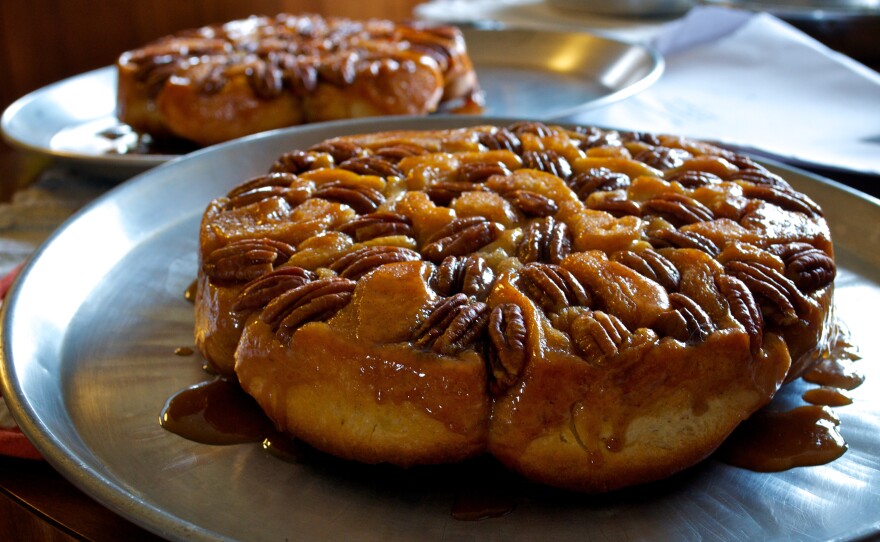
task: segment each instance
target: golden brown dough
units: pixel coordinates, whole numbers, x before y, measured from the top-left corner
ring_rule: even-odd
[[[229,378],[237,378],[278,427],[322,450],[355,461],[408,465],[458,461],[487,452],[531,480],[577,491],[606,491],[663,478],[698,462],[713,452],[738,424],[768,402],[783,383],[802,374],[829,348],[835,266],[830,235],[819,206],[749,157],[681,137],[521,123],[440,131],[387,132],[339,138],[285,154],[263,175],[247,181],[208,207],[201,225],[199,287],[196,303],[196,337],[203,354]]]
[[[427,114],[442,108],[452,111],[480,112],[482,97],[461,33],[454,27],[419,24],[399,24],[383,20],[356,21],[347,19],[282,14],[274,17],[254,17],[177,33],[121,55],[117,61],[118,83],[117,113],[121,121],[156,138],[172,136],[207,145],[271,129],[314,122],[366,116]]]

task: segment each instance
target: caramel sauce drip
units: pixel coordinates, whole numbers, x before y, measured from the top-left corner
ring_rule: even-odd
[[[243,391],[237,384],[224,379],[215,379],[179,391],[167,401],[160,415],[160,424],[167,430],[189,440],[206,444],[222,445],[264,441],[265,436],[274,433],[274,427],[254,400]]]
[[[865,377],[854,368],[852,360],[838,357],[832,357],[821,362],[813,369],[802,377],[805,381],[823,386],[838,388],[845,390],[852,390],[856,388],[864,382]]]
[[[174,353],[178,356],[190,356],[194,354],[194,350],[191,347],[183,346],[175,349]]]
[[[184,299],[192,303],[196,302],[195,301],[196,294],[198,287],[198,279],[194,279],[189,285],[184,292]]]
[[[776,472],[802,466],[812,466],[826,464],[838,458],[848,449],[838,430],[839,420],[829,408],[823,406],[809,405],[782,412],[760,411],[741,424],[719,450],[718,458],[729,464],[759,472]]]
[[[836,407],[849,405],[853,402],[852,398],[842,390],[836,388],[826,387],[821,387],[808,390],[802,396],[806,402],[816,405],[822,405]]]

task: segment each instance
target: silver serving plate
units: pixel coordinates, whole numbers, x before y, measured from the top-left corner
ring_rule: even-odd
[[[486,115],[558,118],[623,99],[650,86],[659,78],[664,68],[663,58],[649,48],[583,33],[569,33],[531,30],[485,29],[470,28],[465,30],[465,38],[487,101]],[[112,177],[128,177],[175,158],[176,154],[142,154],[125,152],[136,143],[136,135],[118,121],[115,115],[116,97],[116,72],[114,67],[106,67],[50,85],[20,98],[3,113],[0,126],[7,141],[16,147],[50,156],[68,162],[81,169]],[[124,134],[117,138],[109,138],[101,134],[119,128]]]
[[[474,117],[380,119],[318,125],[260,135],[199,152],[154,169],[110,191],[60,228],[26,266],[2,309],[2,392],[22,429],[52,465],[89,495],[142,527],[172,540],[593,540],[852,540],[880,534],[880,342],[876,329],[876,307],[880,306],[880,203],[827,180],[776,164],[771,167],[824,206],[833,231],[840,270],[836,283],[838,310],[866,359],[860,365],[868,381],[853,392],[853,405],[835,409],[850,450],[829,465],[762,474],[731,467],[712,459],[666,481],[594,498],[537,488],[505,516],[481,521],[458,521],[451,516],[459,467],[405,470],[355,465],[339,461],[289,463],[275,458],[256,445],[209,446],[185,440],[160,428],[158,417],[164,402],[177,391],[207,379],[198,357],[176,357],[175,348],[193,345],[193,307],[182,295],[196,275],[198,222],[207,203],[248,177],[261,173],[280,153],[338,135],[392,129],[436,129],[510,120]],[[796,381],[781,394],[781,400],[796,403],[807,385]]]

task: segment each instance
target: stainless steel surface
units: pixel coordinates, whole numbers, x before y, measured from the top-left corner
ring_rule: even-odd
[[[2,391],[23,430],[60,472],[98,500],[151,531],[171,539],[326,540],[846,540],[880,533],[880,350],[875,321],[880,294],[880,203],[822,179],[777,165],[773,168],[825,206],[838,251],[837,299],[839,311],[866,359],[858,365],[868,381],[853,392],[855,404],[835,409],[850,448],[842,458],[829,465],[761,475],[710,460],[670,480],[615,494],[593,497],[537,490],[504,517],[475,522],[455,521],[450,513],[455,491],[455,467],[432,474],[331,463],[288,463],[274,458],[255,445],[211,446],[189,442],[160,428],[157,417],[166,399],[178,390],[206,379],[198,359],[174,356],[175,348],[192,345],[193,307],[182,295],[195,276],[198,221],[207,202],[251,175],[260,173],[282,152],[340,134],[388,129],[443,128],[507,119],[437,117],[429,119],[382,119],[319,125],[261,135],[200,152],[152,170],[112,190],[61,228],[29,263],[2,309]],[[804,385],[796,383],[782,394],[781,400],[798,401]]]
[[[558,119],[620,100],[647,88],[660,77],[664,68],[662,57],[647,47],[613,40],[586,33],[557,32],[529,29],[510,29],[488,30],[464,28],[463,32],[482,87],[486,94],[486,115],[519,116]]]
[[[130,176],[165,162],[174,157],[165,155],[125,154],[113,154],[108,152],[113,146],[111,141],[98,135],[101,131],[119,125],[115,116],[116,94],[116,72],[114,67],[106,67],[58,82],[33,92],[19,99],[4,111],[0,124],[4,137],[10,144],[22,149],[70,161],[85,169],[110,176]]]
[[[469,49],[477,69],[481,84],[487,96],[487,115],[559,118],[625,98],[653,84],[661,75],[664,66],[661,56],[646,47],[581,33],[561,33],[531,30],[485,29],[470,28],[465,31]],[[130,143],[130,136],[112,140],[100,135],[102,131],[119,125],[115,115],[116,93],[116,73],[114,67],[107,67],[44,87],[17,100],[3,114],[0,126],[7,141],[14,146],[67,161],[83,169],[112,177],[128,177],[172,159],[175,155],[123,153],[110,152],[118,145]]]
[[[612,1],[604,0],[544,0],[546,4],[552,7],[566,10],[606,15],[639,16],[666,16],[682,14],[695,5],[696,0],[616,0]]]

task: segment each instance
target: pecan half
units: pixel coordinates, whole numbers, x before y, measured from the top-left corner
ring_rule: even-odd
[[[642,203],[641,207],[643,215],[655,214],[664,217],[679,226],[693,223],[710,221],[714,219],[714,213],[707,207],[693,198],[678,193],[664,193]]]
[[[661,141],[657,135],[652,133],[640,131],[621,131],[620,136],[621,140],[625,142],[634,142],[643,143],[654,146],[658,146],[661,145]]]
[[[491,150],[506,150],[518,154],[522,153],[522,143],[517,135],[506,128],[500,128],[491,132],[481,132],[478,137],[479,143]]]
[[[313,280],[317,279],[317,275],[311,271],[298,267],[291,266],[278,268],[247,283],[240,293],[233,307],[234,311],[249,311],[263,308],[276,297],[289,290],[293,289]]]
[[[213,280],[237,282],[247,282],[273,270],[276,266],[285,263],[295,253],[295,248],[283,242],[265,239],[246,239],[235,241],[213,251],[204,258],[203,269],[207,276]]]
[[[495,396],[501,395],[517,382],[528,358],[528,334],[522,310],[518,305],[511,303],[505,303],[495,307],[490,313],[488,323],[488,335],[490,342],[487,360],[491,375],[489,386],[490,392]]]
[[[213,95],[219,93],[225,86],[228,82],[226,66],[221,64],[215,64],[211,65],[210,61],[205,64],[205,69],[198,74],[195,82],[198,93],[206,95]]]
[[[546,137],[553,134],[553,130],[544,123],[536,121],[518,121],[509,125],[509,130],[519,136],[526,133],[532,134],[541,137]]]
[[[322,185],[315,190],[313,197],[319,198],[348,205],[358,213],[363,214],[375,211],[385,200],[384,195],[374,188],[356,183],[340,181],[333,181]]]
[[[557,265],[540,263],[529,263],[521,268],[519,285],[522,291],[547,313],[553,313],[570,306],[591,306],[591,297],[582,285],[571,272]]]
[[[415,144],[401,142],[387,147],[383,147],[374,151],[374,155],[390,161],[394,163],[399,163],[402,159],[413,156],[416,156],[428,153],[429,151]]]
[[[285,153],[276,160],[270,168],[270,172],[277,173],[286,173],[299,174],[311,170],[316,160],[316,156],[312,153],[298,150]]]
[[[806,195],[765,185],[745,184],[742,187],[744,196],[765,201],[787,210],[802,213],[812,217],[819,217],[824,216],[821,208]]]
[[[672,337],[683,342],[692,343],[702,342],[711,334],[715,327],[707,313],[691,298],[679,293],[670,293],[669,298],[671,309],[661,314],[655,322],[655,327],[658,333]]]
[[[282,172],[275,172],[265,175],[261,175],[250,179],[238,185],[227,193],[228,198],[233,199],[258,189],[265,188],[276,188],[285,189],[290,187],[292,183],[296,180],[296,176],[290,173]]]
[[[442,206],[449,206],[451,202],[466,192],[475,191],[483,191],[487,189],[479,182],[453,181],[439,181],[427,187],[424,191],[429,198],[435,205]]]
[[[613,315],[600,311],[585,311],[572,321],[569,332],[579,353],[586,361],[597,364],[603,364],[620,352],[620,347],[628,341],[632,335],[620,319]]]
[[[315,321],[321,321],[329,319],[350,302],[356,282],[341,278],[324,278],[308,282],[284,293],[275,298],[266,306],[261,314],[261,318],[276,334],[281,341],[286,342],[298,328],[307,323]]]
[[[791,186],[781,177],[769,171],[762,167],[755,167],[756,165],[738,171],[729,175],[727,180],[735,181],[739,180],[744,181],[758,185],[763,185],[785,191],[791,190]]]
[[[597,191],[611,191],[625,189],[629,188],[631,182],[629,177],[625,174],[613,171],[604,167],[598,168],[591,168],[585,171],[577,173],[567,179],[567,184],[582,201],[586,200],[589,195]]]
[[[636,271],[642,275],[656,282],[669,292],[677,291],[680,281],[680,275],[676,267],[666,258],[658,252],[652,249],[644,249],[637,252],[629,251],[618,251],[612,255],[612,259]]]
[[[726,151],[722,151],[721,156],[741,170],[748,170],[768,172],[766,168],[751,158],[743,154],[724,150]]]
[[[506,176],[511,174],[509,168],[502,162],[489,163],[487,162],[472,162],[464,164],[459,168],[458,175],[459,182],[476,183],[484,182],[490,177],[494,175],[499,175]]]
[[[733,260],[726,263],[725,268],[729,274],[741,280],[758,299],[764,301],[761,305],[765,320],[768,318],[780,325],[789,325],[797,322],[799,315],[809,309],[809,302],[792,281],[776,270],[762,263]]]
[[[564,180],[571,176],[572,172],[572,168],[568,161],[563,156],[556,152],[551,150],[545,150],[543,151],[526,151],[522,153],[523,163],[523,167],[543,171],[554,175]]]
[[[836,276],[836,266],[834,260],[824,252],[806,243],[793,243],[773,245],[768,250],[781,258],[785,264],[785,275],[790,279],[803,291],[809,293],[825,287],[832,283]]]
[[[457,218],[431,236],[422,248],[422,255],[431,262],[438,263],[448,256],[455,256],[466,255],[476,251],[494,241],[504,229],[500,224],[488,221],[485,217],[474,216],[476,217]]]
[[[404,215],[391,212],[376,212],[357,216],[340,226],[339,231],[348,235],[357,242],[362,242],[381,237],[401,235],[412,237],[413,231],[410,219]]]
[[[677,248],[691,248],[703,251],[714,257],[718,256],[722,250],[711,240],[700,234],[695,232],[672,229],[657,229],[648,233],[648,241],[656,248],[672,247]]]
[[[688,159],[694,156],[690,153],[682,149],[672,148],[661,146],[654,146],[635,154],[632,158],[654,168],[663,170],[675,168],[680,166]]]
[[[727,302],[731,314],[744,328],[750,339],[750,349],[753,354],[757,353],[762,347],[764,322],[763,316],[751,292],[745,284],[734,276],[726,275],[720,275],[715,278],[716,285]]]
[[[429,348],[436,353],[444,355],[455,355],[474,345],[481,337],[485,331],[488,322],[489,308],[484,302],[470,302],[465,294],[456,294],[440,301],[433,309],[427,318],[415,331],[412,338],[413,344],[423,348]]]
[[[632,216],[641,216],[642,211],[640,202],[628,199],[622,194],[615,192],[607,192],[591,197],[586,200],[588,207],[593,210],[602,211],[610,214],[615,217]]]
[[[322,152],[330,154],[333,158],[336,164],[340,164],[349,159],[366,155],[366,150],[354,143],[348,141],[336,140],[328,140],[312,146],[309,150],[313,152]]]
[[[578,126],[575,130],[579,140],[578,147],[582,150],[587,150],[591,148],[602,146],[606,146],[618,141],[616,134],[612,132],[608,132],[595,127],[584,127]]]
[[[265,187],[255,188],[251,190],[237,195],[229,199],[226,205],[226,209],[236,209],[271,198],[282,198],[292,205],[296,205],[301,199],[289,188],[283,187],[267,186]]]
[[[347,253],[332,264],[330,268],[343,278],[356,280],[378,267],[390,263],[421,260],[419,253],[407,248],[392,246],[366,246]]]
[[[404,175],[400,169],[393,163],[378,156],[360,156],[348,159],[339,164],[338,168],[348,170],[363,175],[373,175],[385,178],[393,176],[398,177],[403,177]]]
[[[683,186],[691,189],[718,183],[723,182],[719,176],[709,172],[694,170],[683,170],[667,176],[666,180],[670,182],[677,182]]]
[[[468,256],[451,256],[444,258],[431,277],[430,282],[431,287],[442,296],[451,296],[457,293],[461,293],[482,300],[486,298],[495,280],[495,274],[491,267],[486,263],[485,259],[477,255]]]
[[[308,58],[300,55],[288,54],[281,54],[278,58],[278,65],[282,71],[285,87],[291,91],[295,96],[301,97],[314,91],[318,83],[318,70],[314,60]]]
[[[358,61],[362,60],[362,56],[353,51],[343,51],[335,55],[334,62],[321,62],[317,67],[317,73],[318,81],[323,82],[338,87],[346,87],[352,85],[356,78]]]
[[[257,97],[266,100],[277,98],[283,90],[283,73],[276,63],[264,61],[259,59],[252,62],[246,72],[249,85]]]
[[[536,262],[559,264],[571,251],[571,235],[566,224],[549,216],[543,219],[532,222],[524,231],[523,239],[517,249],[517,256],[523,263]]]
[[[548,197],[533,191],[527,190],[513,190],[503,196],[522,212],[527,217],[545,217],[554,215],[558,212],[559,208],[555,201]]]

